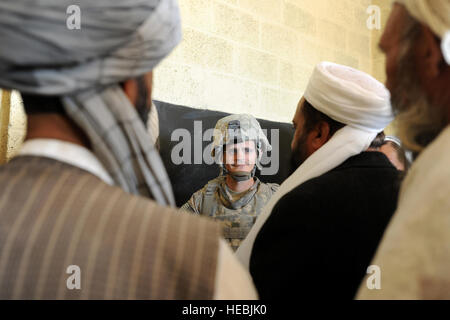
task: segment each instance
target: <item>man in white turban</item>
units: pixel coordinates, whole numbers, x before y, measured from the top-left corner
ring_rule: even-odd
[[[373,277],[363,280],[357,298],[362,299],[450,299],[450,0],[407,0],[396,2],[379,45],[386,55],[387,87],[391,91],[393,110],[397,114],[399,134],[404,146],[415,153],[415,161],[402,185],[397,209],[378,249],[372,264],[380,268],[380,290],[371,290]]]
[[[73,0],[13,0],[0,2],[0,87],[20,90],[28,119],[26,140],[18,156],[0,168],[0,299],[248,299],[257,297],[249,275],[241,266],[220,234],[219,227],[210,221],[188,215],[179,215],[173,207],[174,201],[169,178],[145,124],[151,102],[152,70],[181,41],[181,28],[178,6],[175,0],[80,0],[75,2],[80,16],[80,29],[67,28],[67,9],[73,6]]]
[[[399,173],[384,154],[378,151],[383,142],[384,135],[383,131],[393,118],[387,89],[371,76],[352,68],[323,61],[315,68],[305,93],[298,106],[293,122],[296,130],[292,143],[293,160],[296,170],[280,187],[266,207],[237,253],[243,263],[248,265],[261,298],[308,298],[335,297],[352,299],[356,292],[391,216],[395,210],[399,184]]]

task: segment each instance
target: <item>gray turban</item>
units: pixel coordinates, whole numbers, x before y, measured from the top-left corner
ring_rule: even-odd
[[[83,129],[90,139],[95,154],[109,172],[116,184],[131,193],[151,197],[162,204],[173,205],[174,200],[170,182],[159,155],[151,144],[152,140],[143,123],[118,83],[129,79],[138,77],[152,70],[181,40],[180,18],[176,0],[80,0],[76,1],[62,0],[1,0],[0,8],[0,87],[31,94],[59,96],[68,115]],[[71,19],[79,12],[79,28],[70,28]]]

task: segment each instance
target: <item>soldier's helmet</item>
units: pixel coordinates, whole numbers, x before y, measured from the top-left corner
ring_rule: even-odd
[[[272,150],[272,148],[258,121],[252,116],[248,114],[237,114],[228,116],[219,120],[216,125],[214,131],[214,139],[211,154],[217,164],[223,165],[223,157],[224,147],[229,144],[234,144],[246,141],[255,141],[258,156],[257,157],[256,166],[261,170],[261,165],[260,161],[264,153]]]

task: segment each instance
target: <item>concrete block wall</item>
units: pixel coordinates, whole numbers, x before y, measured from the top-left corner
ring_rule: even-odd
[[[10,158],[14,156],[20,148],[16,147],[21,145],[25,137],[26,129],[26,118],[23,107],[23,103],[22,99],[20,95],[17,91],[12,91],[11,96],[11,108],[8,139],[8,150],[7,157]]]
[[[26,131],[26,117],[24,113],[23,107],[23,103],[20,94],[16,91],[11,91],[11,100],[9,120],[4,122],[0,123],[0,125],[5,124],[8,126],[7,132],[6,136],[1,135],[0,139],[4,140],[5,139],[7,140],[6,145],[6,158],[9,159],[17,153],[21,144],[22,144]],[[2,91],[0,88],[0,100],[2,95]],[[2,158],[4,154],[0,154],[0,158]],[[5,152],[5,150],[0,150],[1,153]],[[1,129],[0,132],[4,132]]]
[[[381,26],[381,30],[372,29],[371,42],[371,63],[372,67],[371,70],[371,74],[381,82],[385,83],[386,79],[385,64],[385,57],[379,48],[379,43],[391,11],[394,0],[372,0],[372,4],[378,6],[380,9]],[[385,130],[386,135],[395,135],[397,131],[396,128],[396,123],[394,120]]]
[[[369,16],[365,10],[374,3],[382,8],[382,19],[389,14],[390,0],[179,0],[183,25],[184,40],[170,57],[155,69],[154,99],[200,108],[220,110],[230,112],[248,112],[262,118],[290,122],[296,107],[314,67],[319,61],[326,60],[348,65],[372,74],[380,80],[384,80],[384,61],[375,44],[383,30],[368,30],[366,23]]]

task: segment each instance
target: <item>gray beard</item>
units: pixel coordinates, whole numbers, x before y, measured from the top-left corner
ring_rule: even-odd
[[[446,126],[446,116],[442,107],[436,106],[431,104],[422,89],[414,68],[412,55],[409,54],[400,61],[396,76],[398,80],[396,85],[391,91],[391,102],[394,113],[397,117],[399,136],[406,148],[411,150],[417,155],[435,139]]]

